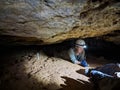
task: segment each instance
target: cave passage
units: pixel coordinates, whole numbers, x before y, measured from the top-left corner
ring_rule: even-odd
[[[109,60],[112,60],[114,62],[120,62],[119,59],[120,61],[120,53],[119,55],[120,51],[120,45],[117,45],[111,42],[107,42],[107,41],[101,39],[91,38],[88,38],[84,39],[86,43],[87,47],[86,50],[85,48],[86,54],[87,56],[91,56],[100,57],[100,56],[105,58]],[[53,53],[53,51],[57,51],[55,52],[60,53],[62,51],[67,50],[72,47],[74,47],[75,43],[75,41],[78,39],[70,39],[72,40],[68,40],[61,43],[49,45],[43,46],[43,51],[45,51],[45,53],[46,53],[50,56],[54,56]]]
[[[0,0],[0,90],[120,90],[120,79],[116,79],[112,81],[108,79],[102,80],[97,83],[93,83],[90,79],[92,78],[85,74],[85,70],[89,72],[88,68],[100,67],[107,64],[112,63],[117,64],[115,63],[120,63],[120,0]],[[90,67],[87,68],[83,67],[79,61],[79,64],[75,64],[70,60],[66,58],[66,54],[70,48],[75,46],[75,42],[79,37],[85,40],[87,47],[85,50],[86,54],[86,58],[82,61],[86,60]],[[81,58],[78,54],[80,53],[79,49],[74,58],[76,57],[80,59]],[[83,44],[79,46],[84,46]]]
[[[90,90],[95,90],[93,89],[93,85],[94,84],[90,83],[89,78],[82,73],[78,71],[84,69],[84,68],[78,65],[73,64],[72,62],[59,57],[59,55],[62,51],[67,50],[71,47],[73,47],[76,39],[71,39],[60,43],[48,45],[41,45],[21,46],[5,46],[5,45],[0,47],[0,58],[1,56],[0,62],[1,60],[0,67],[0,73],[1,71],[0,78],[0,90],[21,90],[21,88],[24,90],[76,90],[81,89],[88,90],[88,86]],[[120,54],[119,56],[120,50],[120,46],[114,44],[110,42],[107,42],[103,40],[94,38],[88,38],[84,39],[87,45],[86,53],[88,62],[91,66],[95,67],[109,63],[120,63]],[[55,54],[56,53],[57,53],[59,54]]]
[[[60,43],[47,45],[1,45],[0,49],[1,57],[4,57],[2,58],[7,57],[5,56],[15,52],[16,54],[16,52],[19,53],[19,51],[30,51],[37,52],[41,51],[46,52],[44,53],[51,57],[55,55],[53,55],[55,51],[55,53],[60,53],[65,50],[67,50],[72,47],[74,47],[75,41],[77,39],[69,39],[71,40],[67,40]],[[87,47],[87,49],[85,49],[87,57],[88,56],[93,55],[91,56],[99,57],[101,56],[109,60],[112,60],[114,62],[119,62],[120,58],[120,54],[119,56],[120,50],[120,45],[117,45],[111,42],[108,42],[100,39],[92,38],[88,38],[84,39],[86,43]]]

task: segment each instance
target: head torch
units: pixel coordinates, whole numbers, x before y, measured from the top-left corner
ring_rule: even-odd
[[[86,49],[88,47],[84,44],[85,45],[76,44],[76,46],[81,47]]]

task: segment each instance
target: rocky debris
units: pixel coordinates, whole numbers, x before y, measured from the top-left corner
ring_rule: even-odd
[[[120,7],[119,9],[120,3],[118,0],[1,0],[0,3],[0,40],[1,40],[0,44],[18,44],[29,45],[44,44],[48,44],[60,42],[71,38],[79,38],[77,37],[83,38],[100,36],[105,35],[114,31],[119,30],[120,26],[120,19],[119,15]],[[117,42],[120,42],[119,38],[117,38]],[[114,41],[114,38],[109,40]]]

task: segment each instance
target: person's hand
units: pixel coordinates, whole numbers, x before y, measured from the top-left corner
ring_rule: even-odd
[[[80,62],[79,61],[75,61],[75,64],[80,64]]]
[[[120,78],[120,72],[115,72],[114,75],[115,73],[115,77]]]

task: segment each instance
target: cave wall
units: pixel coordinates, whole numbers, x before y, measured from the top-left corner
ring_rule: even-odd
[[[109,34],[115,31],[119,31],[120,27],[120,2],[117,0],[0,0],[0,40],[1,40],[0,44],[6,43],[9,44],[22,44],[26,45],[35,44],[49,44],[63,41],[67,39],[74,38],[81,38],[96,37]],[[109,36],[104,39],[108,40],[112,41],[116,40],[115,34],[110,40]],[[117,41],[115,42],[120,42],[120,34],[118,34]]]

